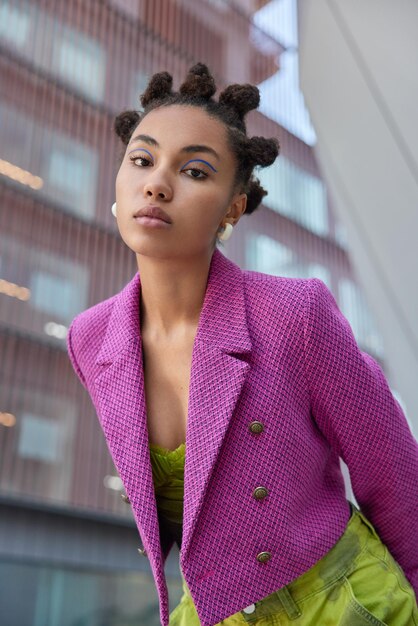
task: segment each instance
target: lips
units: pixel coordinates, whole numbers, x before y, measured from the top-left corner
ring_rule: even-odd
[[[170,217],[164,210],[159,207],[155,205],[147,205],[143,207],[136,212],[133,217],[148,217],[161,220],[168,223],[173,223]]]

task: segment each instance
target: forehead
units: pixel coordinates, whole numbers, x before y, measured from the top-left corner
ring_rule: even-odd
[[[206,111],[199,107],[180,105],[170,105],[151,110],[138,125],[132,135],[131,141],[138,133],[150,135],[158,141],[162,147],[167,146],[182,146],[188,144],[208,144],[222,151],[226,151],[226,128],[222,122],[210,116]]]

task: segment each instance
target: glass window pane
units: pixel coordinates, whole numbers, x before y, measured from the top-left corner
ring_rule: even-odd
[[[280,242],[268,236],[259,234],[252,233],[247,239],[246,256],[246,268],[269,274],[288,277],[316,277],[320,278],[329,286],[331,281],[330,272],[328,268],[320,264],[306,262],[299,258],[294,251]]]
[[[368,306],[360,289],[353,281],[347,278],[339,279],[339,303],[341,310],[349,322],[357,341],[367,350],[382,358],[384,350],[383,345],[383,338],[377,330],[369,310]]]
[[[0,40],[4,40],[13,45],[18,47],[22,47],[28,39],[29,27],[29,15],[15,6],[13,6],[11,2],[6,0],[2,0],[0,3]]]
[[[0,488],[3,493],[9,493],[27,495],[42,501],[70,504],[77,478],[76,433],[79,427],[78,421],[79,411],[73,399],[63,394],[50,395],[46,386],[42,388],[36,388],[29,384],[23,386],[11,384],[8,390],[17,398],[13,413],[17,419],[10,436],[9,445],[10,451],[7,457],[1,459]]]
[[[26,413],[21,415],[20,426],[20,432],[18,448],[18,454],[22,457],[41,460],[45,462],[56,462],[60,454],[59,424],[45,418],[31,414]]]
[[[86,34],[65,24],[58,18],[28,2],[21,0],[18,7],[8,0],[0,0],[0,40],[6,43],[10,47],[19,49],[19,53],[30,63],[43,70],[61,79],[83,94],[83,96],[94,101],[102,101],[104,97],[106,76],[106,52],[103,46],[98,41]]]
[[[62,567],[2,561],[0,565],[0,583],[2,591],[2,626],[141,626],[160,626],[158,600],[153,579],[149,573],[139,572],[112,572],[64,568]],[[173,606],[179,602],[182,591],[180,578],[175,579],[171,576],[166,577]]]
[[[5,237],[0,234],[0,247],[2,251],[1,279],[29,288],[30,292],[29,300],[23,306],[30,307],[32,326],[40,325],[38,330],[44,334],[46,322],[53,322],[68,325],[76,314],[88,307],[88,299],[90,276],[90,269],[84,264],[41,249],[35,246],[29,247],[14,237],[9,236]]]
[[[40,175],[45,179],[45,187],[44,191],[48,196],[76,213],[90,216],[94,216],[97,189],[98,167],[98,153],[91,148],[58,132],[48,132],[50,141],[50,150],[44,151],[42,167]]]
[[[294,220],[317,234],[322,236],[327,235],[329,230],[328,221],[328,212],[326,190],[324,183],[318,178],[301,169],[282,155],[270,166],[263,169],[256,168],[257,177],[269,193],[263,200],[263,204],[273,210]]]
[[[61,33],[55,27],[54,31],[53,54],[53,67],[55,72],[88,97],[97,100],[101,100],[104,94],[106,62],[106,53],[100,44],[84,34],[69,28],[65,26]]]
[[[2,148],[2,158],[10,164],[24,169],[41,178],[42,186],[35,192],[55,202],[61,207],[87,218],[95,215],[99,165],[99,156],[97,150],[59,131],[41,124],[35,119],[0,102],[0,144]]]

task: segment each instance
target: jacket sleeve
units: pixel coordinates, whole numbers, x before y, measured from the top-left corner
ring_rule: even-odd
[[[360,508],[375,527],[380,537],[402,569],[413,587],[418,599],[418,443],[412,433],[405,415],[390,389],[381,367],[373,358],[358,347],[350,324],[339,309],[334,296],[322,280],[314,278],[306,280],[305,301],[305,364],[313,417],[330,444],[344,461],[349,470],[353,491]]]
[[[83,386],[87,389],[87,385],[83,375],[79,366],[76,359],[73,346],[73,337],[74,319],[68,330],[66,339],[67,345],[67,350],[72,366]]]

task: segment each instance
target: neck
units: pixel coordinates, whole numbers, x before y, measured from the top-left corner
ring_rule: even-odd
[[[140,314],[141,318],[141,335],[151,339],[180,339],[190,332],[196,330],[205,295],[212,252],[208,254],[185,258],[158,258],[137,254],[137,263],[140,276],[141,290]]]

